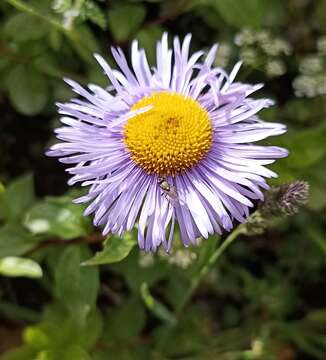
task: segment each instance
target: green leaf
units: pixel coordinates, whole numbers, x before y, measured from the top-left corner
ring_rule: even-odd
[[[104,241],[104,247],[102,251],[96,253],[94,257],[82,263],[82,265],[95,265],[108,264],[118,262],[127,257],[132,249],[136,244],[135,236],[131,232],[124,234],[121,239],[117,236],[109,237]]]
[[[153,256],[153,263],[151,266],[145,267],[140,266],[140,251],[138,248],[134,248],[126,258],[119,262],[111,265],[110,269],[124,277],[126,281],[129,288],[138,294],[140,286],[145,281],[149,287],[153,285],[164,278],[169,277],[169,267],[166,262],[162,261],[153,254],[147,254]]]
[[[31,259],[16,257],[11,256],[0,259],[0,274],[11,277],[22,277],[39,278],[43,276],[42,270],[38,263]]]
[[[63,34],[58,30],[57,29],[52,27],[48,37],[48,42],[50,47],[55,51],[59,51],[61,47],[64,40]]]
[[[0,219],[2,219],[6,217],[7,214],[8,216],[8,211],[7,204],[5,200],[5,194],[4,196],[5,190],[5,189],[4,185],[0,182]]]
[[[147,308],[158,318],[163,321],[172,326],[174,326],[177,324],[177,320],[172,312],[164,305],[152,296],[149,291],[148,286],[145,282],[141,285],[140,292],[143,300]]]
[[[51,52],[47,51],[49,52],[44,52],[40,53],[37,57],[33,58],[32,64],[38,71],[42,73],[46,73],[48,76],[57,77],[61,77],[62,75],[62,71],[55,56]],[[50,36],[49,38],[49,43],[50,41]]]
[[[315,8],[315,12],[313,15],[318,25],[317,25],[320,29],[322,31],[326,31],[326,2],[321,0]]]
[[[195,354],[198,356],[180,357],[185,359],[187,358],[195,360],[206,359],[231,360],[245,360],[241,357],[233,356],[237,343],[233,341],[230,351],[230,354],[232,350],[232,357],[229,358],[218,355],[221,350],[225,348],[225,343],[227,340],[225,337],[221,345],[215,346],[215,338],[219,335],[220,331],[217,332],[213,330],[214,325],[214,318],[211,309],[205,309],[205,307],[196,305],[193,306],[189,305],[184,313],[178,319],[178,324],[175,326],[170,326],[169,324],[163,323],[155,328],[152,333],[152,337],[155,349],[159,351],[163,351],[165,355],[172,354]],[[201,352],[205,349],[207,349],[211,352],[209,356],[201,356]],[[213,343],[207,338],[207,334],[213,334]]]
[[[101,312],[94,308],[81,320],[78,311],[69,311],[63,302],[56,302],[47,306],[44,311],[43,322],[36,327],[44,332],[46,338],[50,339],[49,344],[58,351],[62,351],[69,344],[73,344],[81,346],[83,349],[90,350],[96,345],[102,333],[103,324]],[[37,341],[29,344],[32,346],[37,346]]]
[[[64,250],[58,260],[55,276],[55,288],[57,297],[61,300],[72,313],[77,313],[80,318],[80,321],[83,322],[88,313],[95,305],[99,283],[99,276],[98,269],[95,267],[88,268],[79,266],[80,264],[85,258],[89,256],[89,251],[86,247],[76,246],[71,246]]]
[[[91,360],[91,358],[85,350],[81,347],[77,345],[71,345],[71,346],[67,348],[64,352],[62,359],[63,360]]]
[[[36,323],[41,321],[41,313],[36,310],[33,310],[30,308],[25,307],[13,302],[1,300],[0,303],[0,313],[6,317],[7,319],[11,319],[15,321],[21,321],[31,323]]]
[[[219,237],[217,235],[213,235],[208,238],[209,239],[203,240],[202,244],[200,245],[198,257],[196,261],[193,265],[191,271],[191,276],[195,276],[194,275],[199,273],[202,268],[207,264],[212,254],[216,248],[219,241]]]
[[[102,334],[103,326],[103,322],[102,313],[98,309],[94,308],[89,313],[86,320],[85,325],[82,329],[79,335],[78,339],[78,343],[86,349],[91,349],[95,346]]]
[[[146,320],[146,316],[144,307],[142,303],[137,296],[133,296],[118,306],[109,311],[105,319],[106,326],[104,332],[104,336],[106,340],[112,341],[112,339],[119,340],[126,340],[131,338],[137,335],[144,328]]]
[[[21,227],[17,225],[10,224],[6,224],[6,225],[0,228],[0,258],[8,256],[19,256],[23,254],[34,247],[37,239],[29,234],[26,230]]]
[[[263,18],[265,5],[264,4],[265,0],[211,0],[209,3],[218,11],[225,20],[227,22],[230,24],[240,28],[245,27],[259,28],[261,26],[262,18]]]
[[[72,0],[54,0],[52,5],[52,9],[57,12],[59,13],[63,13],[67,11],[71,8],[72,4]]]
[[[90,65],[95,66],[96,62],[93,56],[94,53],[99,53],[101,48],[97,39],[92,31],[86,26],[80,24],[77,26],[75,25],[74,39],[70,43],[76,52],[84,62]]]
[[[40,113],[46,105],[48,98],[48,87],[46,79],[42,74],[38,72],[31,65],[18,65],[13,67],[8,75],[7,82],[8,86],[9,98],[16,110],[24,115],[31,116]]]
[[[189,289],[190,283],[189,277],[186,276],[186,272],[176,271],[172,276],[168,276],[167,279],[166,295],[165,298],[168,303],[175,309],[179,309],[182,304],[184,300],[185,294]],[[189,276],[193,277],[193,274]]]
[[[25,329],[23,334],[24,342],[35,349],[40,350],[47,347],[49,345],[50,341],[49,337],[47,335],[44,330],[41,326],[35,325],[37,326],[29,326]]]
[[[6,58],[4,58],[4,57],[0,59],[0,71],[4,71],[7,66],[10,65],[10,59]],[[1,87],[2,88],[3,88],[3,84],[0,85]]]
[[[89,67],[87,74],[88,80],[89,78],[90,83],[96,84],[101,87],[106,88],[108,85],[107,77],[103,76],[103,70],[97,65],[99,64],[95,64],[94,66]],[[68,99],[72,98],[71,97],[71,93],[69,97]],[[65,87],[64,85],[64,89],[67,89],[66,85]]]
[[[310,226],[308,227],[307,228],[307,233],[308,233],[310,238],[316,245],[326,257],[326,240],[323,233],[317,232],[319,231],[315,228]],[[326,311],[325,309],[325,313],[326,315]],[[326,321],[326,316],[325,319]]]
[[[81,18],[85,19],[89,19],[89,20],[103,29],[107,28],[106,27],[106,18],[101,9],[96,3],[90,0],[89,0],[84,3],[84,4],[81,10]]]
[[[136,36],[139,42],[140,46],[144,48],[146,52],[147,57],[150,64],[154,64],[155,63],[156,51],[156,43],[161,37],[164,31],[163,27],[157,26],[150,26],[140,30]]]
[[[4,217],[12,221],[16,221],[20,219],[29,208],[35,203],[34,184],[33,177],[31,174],[27,174],[20,177],[16,179],[8,185],[6,191],[0,191],[0,211]]]
[[[24,13],[18,13],[9,18],[4,27],[4,34],[14,41],[20,42],[32,40],[37,40],[45,37],[50,29],[46,22],[34,16],[29,15]]]
[[[3,360],[20,360],[35,359],[35,351],[29,347],[27,346],[20,346],[22,347],[12,349],[5,353],[1,355],[0,359]]]
[[[292,176],[293,174],[293,170],[299,169],[302,171],[311,166],[316,164],[324,158],[326,153],[325,141],[326,131],[324,127],[321,126],[318,126],[298,131],[293,130],[288,132],[286,136],[270,140],[272,144],[274,144],[288,148],[290,152],[288,157],[277,162],[276,166],[283,166],[287,171],[292,168]],[[307,175],[305,171],[303,175]],[[282,171],[279,172],[282,176]]]
[[[303,174],[304,178],[309,180],[310,187],[309,200],[308,204],[309,208],[315,211],[320,211],[326,207],[326,196],[324,196],[325,188],[326,175],[324,170],[326,165],[326,160],[316,164],[313,168],[309,169],[309,178]]]
[[[83,216],[84,207],[81,205],[73,204],[70,198],[61,197],[63,198],[49,198],[34,205],[26,215],[24,219],[24,225],[28,230],[34,234],[47,234],[59,237],[63,239],[70,239],[87,235],[90,229],[90,221],[87,217]]]
[[[159,360],[163,360],[163,357],[155,350],[153,351],[148,343],[140,340],[144,337],[142,336],[138,339],[133,339],[130,341],[126,341],[122,343],[117,342],[112,344],[110,341],[110,345],[106,348],[102,348],[98,347],[92,354],[92,360],[106,360],[110,359],[119,360],[147,360],[152,359]],[[133,343],[129,342],[133,341]]]
[[[114,38],[118,42],[123,42],[128,40],[140,27],[146,16],[146,11],[143,5],[123,5],[110,10],[108,16],[108,21],[109,27]]]

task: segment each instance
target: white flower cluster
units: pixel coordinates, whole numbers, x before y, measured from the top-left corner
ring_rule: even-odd
[[[231,56],[232,51],[232,47],[229,44],[225,43],[220,43],[219,46],[218,51],[218,55],[215,60],[214,62],[214,66],[223,68],[227,67],[229,61]]]
[[[187,269],[197,258],[197,253],[185,248],[181,248],[177,249],[174,249],[168,254],[162,249],[157,252],[157,256],[161,259],[172,265],[174,265],[183,269]],[[138,262],[139,266],[143,268],[148,268],[155,264],[155,254],[151,253],[140,252]]]
[[[181,248],[176,250],[170,254],[165,253],[167,252],[161,251],[159,252],[159,256],[161,256],[170,264],[174,265],[183,269],[187,269],[197,258],[197,254],[185,248]]]
[[[240,52],[240,56],[244,62],[246,64],[256,68],[259,68],[266,72],[269,77],[275,77],[283,75],[286,71],[286,66],[283,57],[291,55],[292,51],[291,45],[284,39],[273,37],[271,33],[265,30],[258,32],[249,29],[245,29],[235,36],[235,43],[241,48]]]
[[[296,96],[301,97],[306,97],[310,98],[326,94],[326,36],[320,37],[317,42],[317,52],[313,54],[309,55],[302,59],[299,65],[299,70],[300,74],[294,79],[293,84],[295,91]]]

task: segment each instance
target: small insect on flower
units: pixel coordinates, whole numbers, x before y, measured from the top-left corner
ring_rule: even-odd
[[[167,179],[164,177],[159,177],[158,180],[158,184],[163,191],[162,196],[163,194],[173,203],[171,204],[176,204],[179,199],[177,191],[175,186],[169,183]]]
[[[156,66],[149,66],[144,49],[139,49],[137,40],[132,43],[130,66],[121,48],[112,48],[112,54],[120,69],[114,69],[99,55],[94,55],[107,76],[110,83],[106,89],[91,84],[86,90],[73,80],[65,80],[80,97],[58,105],[64,126],[56,130],[57,136],[62,142],[51,147],[47,155],[59,157],[61,162],[70,165],[67,170],[72,176],[68,183],[72,185],[79,182],[84,186],[89,186],[88,194],[74,201],[80,203],[89,202],[85,215],[94,214],[94,224],[103,228],[103,233],[121,234],[132,229],[138,221],[138,241],[140,248],[146,251],[155,251],[162,245],[167,252],[171,246],[175,224],[178,224],[184,245],[196,244],[196,238],[231,230],[235,222],[245,222],[255,202],[263,199],[262,189],[268,189],[266,178],[277,177],[275,173],[264,167],[278,159],[288,155],[285,149],[274,146],[253,145],[253,142],[284,133],[287,129],[281,124],[262,121],[258,116],[259,111],[274,104],[270,99],[253,99],[252,94],[261,88],[262,84],[252,85],[234,81],[242,63],[237,63],[229,75],[214,63],[219,45],[214,45],[207,53],[199,51],[189,55],[191,35],[187,35],[182,42],[176,36],[170,48],[166,32],[156,46]]]

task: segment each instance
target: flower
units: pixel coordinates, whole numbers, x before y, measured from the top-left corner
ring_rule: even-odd
[[[266,193],[265,198],[265,202],[262,204],[260,204],[260,210],[262,214],[266,217],[270,218],[274,216],[288,216],[296,214],[302,206],[304,206],[308,202],[309,192],[309,183],[305,181],[294,181],[294,182],[283,184],[277,187],[273,187]]]
[[[272,186],[264,195],[265,197],[264,202],[259,203],[256,211],[251,214],[243,228],[246,235],[258,235],[263,233],[268,227],[272,226],[274,220],[283,216],[290,216],[294,215],[308,202],[309,192],[309,183],[305,181],[295,181],[290,183],[286,183],[279,186]]]
[[[103,234],[114,233],[120,234],[132,229],[138,219],[138,242],[141,249],[154,252],[161,244],[168,252],[173,236],[175,223],[178,223],[184,246],[195,244],[198,237],[206,238],[211,234],[231,230],[235,221],[244,223],[255,200],[263,199],[262,189],[268,188],[265,178],[276,177],[275,173],[263,166],[287,155],[287,150],[273,146],[251,145],[251,143],[286,131],[285,126],[277,123],[267,123],[260,120],[257,115],[260,110],[274,104],[270,99],[254,99],[249,96],[263,85],[250,85],[234,81],[241,64],[237,63],[229,75],[223,69],[212,66],[219,46],[213,45],[202,62],[204,51],[198,51],[189,57],[191,35],[187,35],[181,44],[177,36],[173,42],[173,50],[169,48],[166,32],[157,44],[157,63],[155,68],[150,68],[143,49],[139,49],[137,41],[132,42],[131,67],[120,48],[112,48],[112,54],[121,70],[113,70],[100,55],[94,55],[112,84],[107,90],[90,84],[87,90],[71,80],[65,80],[81,98],[58,104],[61,121],[65,126],[56,130],[57,138],[64,142],[52,146],[47,155],[59,157],[63,164],[74,164],[66,170],[74,176],[68,181],[70,185],[81,182],[83,186],[90,186],[88,194],[75,200],[79,203],[90,202],[84,215],[94,214],[94,225],[103,227]]]

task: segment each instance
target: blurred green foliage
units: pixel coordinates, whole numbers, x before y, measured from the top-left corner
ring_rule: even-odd
[[[0,360],[205,359],[235,360],[240,359],[326,359],[326,292],[325,288],[326,224],[326,0],[320,0],[41,0],[6,0],[0,2],[0,104],[2,111],[1,131],[0,214],[0,355]],[[192,283],[205,268],[220,239],[212,237],[197,248],[184,249],[177,244],[170,256],[160,251],[155,255],[142,253],[138,250],[134,233],[127,233],[121,239],[113,237],[104,238],[91,226],[91,219],[83,217],[84,207],[70,202],[81,190],[66,190],[63,168],[43,156],[44,149],[54,141],[51,134],[57,118],[54,102],[68,100],[72,94],[61,78],[69,77],[83,84],[94,83],[107,87],[108,82],[93,57],[94,52],[100,53],[113,64],[109,49],[110,45],[119,45],[128,53],[131,39],[138,38],[154,66],[155,43],[164,31],[181,36],[193,32],[192,50],[210,47],[215,41],[221,44],[216,66],[230,67],[240,57],[244,63],[239,80],[266,84],[261,94],[276,99],[277,106],[262,113],[264,119],[286,123],[290,129],[287,134],[269,142],[289,148],[290,156],[272,166],[280,175],[276,183],[299,179],[308,180],[311,186],[311,195],[308,207],[295,217],[278,220],[263,235],[241,236],[203,279],[190,302],[183,306],[185,297]]]

